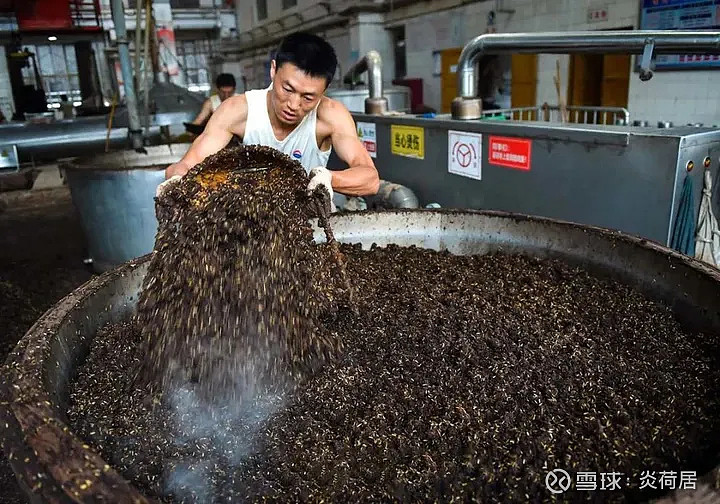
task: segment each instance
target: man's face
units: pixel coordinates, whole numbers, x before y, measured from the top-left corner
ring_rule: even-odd
[[[235,91],[235,87],[228,86],[224,86],[217,89],[217,93],[221,101],[223,101],[230,97],[234,95]]]
[[[326,88],[326,80],[321,77],[311,77],[291,63],[284,63],[277,69],[274,60],[271,65],[271,77],[273,84],[273,90],[271,102],[272,108],[280,122],[289,125],[296,125],[313,109],[321,98]]]

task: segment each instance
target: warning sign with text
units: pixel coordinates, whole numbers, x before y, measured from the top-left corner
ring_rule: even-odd
[[[531,151],[532,141],[528,139],[523,139],[507,137],[491,136],[489,139],[489,148],[488,161],[492,164],[522,170],[530,170],[531,166]]]
[[[405,126],[395,125],[391,125],[391,136],[390,141],[392,154],[416,158],[420,159],[424,159],[424,128],[420,127]]]

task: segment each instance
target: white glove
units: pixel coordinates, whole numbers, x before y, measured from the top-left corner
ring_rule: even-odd
[[[326,189],[329,195],[331,208],[331,212],[335,212],[336,210],[333,200],[334,193],[332,187],[332,176],[330,171],[324,167],[320,166],[311,169],[309,173],[310,181],[307,187],[308,196],[311,195],[317,187],[322,186]]]
[[[166,190],[172,185],[178,182],[182,177],[179,175],[174,175],[157,186],[156,191],[156,197],[160,197],[163,193]]]

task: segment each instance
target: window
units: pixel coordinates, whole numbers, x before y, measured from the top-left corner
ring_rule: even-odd
[[[60,99],[62,95],[66,95],[71,102],[81,102],[81,95],[75,50],[73,44],[52,44],[54,45],[22,46],[36,55],[38,70],[46,96],[48,108],[59,108]],[[23,80],[26,85],[36,85],[34,70],[31,65],[22,69]]]
[[[267,18],[267,0],[256,0],[256,7],[257,19],[258,21],[263,20]]]
[[[176,48],[179,61],[184,71],[186,78],[186,85],[189,91],[194,92],[202,92],[208,94],[212,87],[208,70],[211,53],[210,48],[210,41],[206,39],[200,40],[180,40],[176,41]]]
[[[293,7],[297,6],[297,0],[282,0],[282,7],[285,11],[285,9],[289,9]]]

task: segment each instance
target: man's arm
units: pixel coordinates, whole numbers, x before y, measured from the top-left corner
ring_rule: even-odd
[[[166,179],[176,175],[183,176],[194,166],[210,155],[216,153],[228,144],[232,137],[233,133],[247,117],[247,102],[244,94],[225,100],[217,110],[211,116],[202,134],[197,137],[185,155],[180,161],[169,166],[166,170]]]
[[[331,139],[332,145],[340,159],[348,164],[348,168],[340,171],[332,171],[332,184],[333,190],[347,195],[358,196],[377,194],[379,186],[379,176],[371,157],[358,138],[354,120],[345,106],[333,100],[328,100],[323,109],[323,119],[331,125]]]
[[[212,114],[212,104],[210,99],[206,99],[202,106],[201,110],[196,117],[192,122],[192,124],[201,125],[205,123]]]

